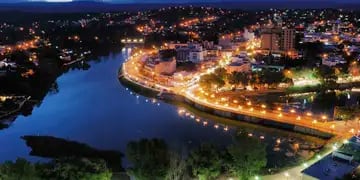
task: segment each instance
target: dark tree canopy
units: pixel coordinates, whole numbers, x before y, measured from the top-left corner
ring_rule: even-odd
[[[138,180],[143,180],[150,179],[155,180],[159,179],[164,179],[167,173],[169,165],[170,159],[167,145],[163,140],[155,139],[147,140],[149,139],[142,139],[136,142],[132,141],[133,142],[128,143],[126,151],[126,156],[132,165],[132,167],[127,170],[128,174],[135,177]]]
[[[189,167],[191,167],[193,175],[197,177],[201,180],[213,179],[219,176],[221,172],[221,168],[223,163],[222,160],[221,153],[214,145],[204,144],[199,147],[199,148],[192,151],[189,156],[188,161]]]
[[[229,157],[228,167],[231,174],[236,177],[240,179],[248,179],[256,175],[261,169],[265,167],[267,163],[266,154],[266,149],[265,145],[261,144],[261,141],[257,139],[247,137],[244,133],[243,133],[236,136],[235,144],[230,145],[227,149]]]

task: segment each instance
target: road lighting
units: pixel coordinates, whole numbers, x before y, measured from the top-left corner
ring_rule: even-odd
[[[287,172],[285,172],[284,175],[286,178],[287,180],[290,176],[288,172]]]
[[[326,115],[322,115],[321,118],[323,120],[327,121],[327,116]]]

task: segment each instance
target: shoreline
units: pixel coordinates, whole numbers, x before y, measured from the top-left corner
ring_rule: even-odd
[[[330,133],[309,127],[283,122],[276,121],[259,117],[251,116],[239,113],[222,110],[216,109],[212,107],[206,106],[202,104],[188,98],[182,95],[167,92],[162,94],[159,98],[158,94],[162,91],[144,85],[140,83],[135,82],[128,78],[123,75],[123,66],[121,66],[118,73],[118,78],[126,87],[131,88],[138,92],[149,93],[159,99],[167,101],[177,101],[188,105],[202,112],[206,113],[220,117],[242,122],[254,124],[272,128],[279,128],[283,130],[290,131],[307,135],[318,137],[324,139],[330,139],[337,136],[336,134]]]

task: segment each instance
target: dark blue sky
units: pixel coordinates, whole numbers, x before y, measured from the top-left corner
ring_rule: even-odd
[[[245,1],[250,2],[257,1],[276,2],[282,2],[291,3],[291,1],[298,1],[296,2],[302,1],[310,3],[315,0],[177,0],[176,1],[172,0],[92,0],[95,1],[100,1],[116,3],[190,3],[195,2],[193,3],[200,2],[228,2],[230,1],[237,2]],[[1,3],[9,3],[20,2],[39,1],[65,1],[84,1],[84,0],[0,0]],[[314,1],[322,1],[327,2],[331,1],[336,2],[359,2],[359,0],[316,0]],[[85,1],[89,1],[90,0],[86,0]]]

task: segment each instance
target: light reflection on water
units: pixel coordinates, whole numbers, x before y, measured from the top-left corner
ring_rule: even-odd
[[[187,152],[193,147],[205,142],[213,143],[224,147],[233,141],[234,133],[247,133],[249,138],[259,138],[267,147],[269,161],[278,165],[279,157],[286,161],[291,161],[295,158],[289,152],[294,153],[294,143],[302,146],[323,143],[319,139],[306,137],[301,135],[269,128],[241,123],[236,123],[223,118],[219,118],[189,109],[189,107],[182,107],[170,104],[132,92],[129,88],[123,86],[116,77],[120,66],[130,51],[126,50],[121,54],[114,54],[99,61],[90,62],[91,69],[87,70],[74,69],[63,75],[57,79],[59,93],[49,93],[44,99],[39,107],[35,107],[31,115],[26,117],[22,116],[18,117],[10,127],[0,131],[0,161],[13,160],[19,157],[24,157],[35,161],[40,159],[29,155],[30,150],[20,138],[24,135],[47,135],[82,142],[96,148],[114,150],[125,152],[126,144],[130,141],[145,138],[163,138],[172,148]],[[184,110],[183,114],[179,115],[179,109]]]

